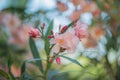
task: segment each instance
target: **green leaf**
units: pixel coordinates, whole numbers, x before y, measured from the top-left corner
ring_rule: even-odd
[[[51,29],[52,30],[54,25],[54,21],[52,20],[49,25],[47,30],[45,34],[45,37],[49,36],[50,34]]]
[[[41,58],[38,51],[34,41],[30,36],[29,42],[30,46],[34,59],[39,58],[37,59],[41,59]],[[38,66],[40,71],[43,73],[43,70],[42,61],[36,61],[37,66]]]
[[[26,61],[24,61],[21,67],[21,73],[23,76],[24,71],[25,73],[26,67]]]
[[[54,74],[50,80],[67,80],[68,76],[68,72],[64,72],[60,73],[56,73],[55,76]]]
[[[10,78],[8,74],[2,70],[0,68],[0,76],[1,76],[9,80]]]
[[[105,10],[103,3],[99,0],[94,0],[99,8],[102,10]]]
[[[29,74],[25,72],[22,76],[20,80],[34,80],[32,76],[32,75]]]
[[[36,59],[38,58],[35,59],[25,60],[22,65],[21,68],[21,74],[24,74],[26,67],[26,63],[31,63],[35,61],[40,61],[44,59],[38,59],[40,58]]]
[[[78,65],[81,67],[84,67],[76,60],[71,58],[61,55],[59,56],[62,57]]]
[[[50,45],[49,40],[51,40],[47,37],[50,35],[50,31],[52,30],[54,25],[54,21],[52,20],[49,25],[47,30],[45,34],[45,50],[47,55],[49,55],[50,49],[49,50]]]

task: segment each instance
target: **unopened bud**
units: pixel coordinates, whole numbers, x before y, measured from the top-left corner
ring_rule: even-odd
[[[57,64],[61,64],[61,62],[60,57],[56,57],[56,62]]]
[[[65,26],[61,29],[61,33],[63,33],[67,28],[67,26]]]
[[[48,38],[54,38],[54,36],[53,35],[49,35]]]

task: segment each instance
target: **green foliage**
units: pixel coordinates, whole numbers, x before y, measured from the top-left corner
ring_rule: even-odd
[[[52,29],[53,29],[54,25],[54,21],[52,20],[49,25],[45,34],[45,37],[49,36]]]
[[[34,80],[34,78],[32,76],[25,72],[22,76],[20,80]]]
[[[83,65],[82,65],[76,60],[62,55],[59,56],[62,57],[78,65],[81,67],[83,67]]]
[[[4,71],[0,69],[0,76],[1,76],[7,79],[8,80],[10,80],[9,74],[8,74]]]
[[[33,63],[35,61],[41,61],[43,59],[38,59],[40,58],[36,59],[38,58],[35,59],[25,60],[22,65],[21,68],[21,73],[23,74],[25,72],[26,68],[26,63]]]
[[[29,42],[30,46],[34,59],[37,59],[35,58],[40,59],[41,59],[41,58],[38,51],[34,41],[30,36]],[[36,63],[42,73],[43,73],[43,70],[42,61],[36,61]]]
[[[47,55],[51,54],[50,53],[50,48],[49,50],[50,45],[49,40],[51,40],[47,37],[51,34],[51,30],[53,29],[54,25],[54,21],[52,20],[49,25],[47,30],[45,34],[45,38],[44,36],[45,40],[45,50]]]

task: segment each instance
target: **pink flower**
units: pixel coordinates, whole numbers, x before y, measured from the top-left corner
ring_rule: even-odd
[[[56,57],[56,62],[57,64],[61,64],[61,62],[60,57]]]
[[[40,37],[40,33],[39,33],[38,29],[31,27],[29,33],[30,36],[34,38],[39,37]]]
[[[60,49],[63,48],[64,48],[70,52],[68,53],[71,53],[75,51],[78,43],[79,43],[79,39],[75,36],[75,32],[73,28],[69,28],[65,33],[61,34],[55,34],[54,38],[50,40],[52,41],[49,41],[53,44],[55,44],[53,48],[52,49],[52,53],[56,53],[60,52]]]
[[[83,23],[77,22],[76,26],[75,27],[75,34],[79,39],[80,41],[83,37],[84,38],[88,37],[87,27],[89,27],[87,25]]]

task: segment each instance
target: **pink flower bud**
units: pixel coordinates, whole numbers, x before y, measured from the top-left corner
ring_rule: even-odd
[[[61,62],[60,57],[56,57],[56,62],[57,64],[61,64]]]
[[[49,35],[48,38],[54,38],[54,36],[53,35]]]
[[[39,33],[38,29],[34,28],[31,27],[29,32],[28,32],[31,37],[36,38],[36,37],[40,37],[40,33]]]
[[[66,24],[61,30],[61,33],[63,33],[67,28]]]
[[[53,58],[50,58],[49,62],[52,63],[53,62]]]

